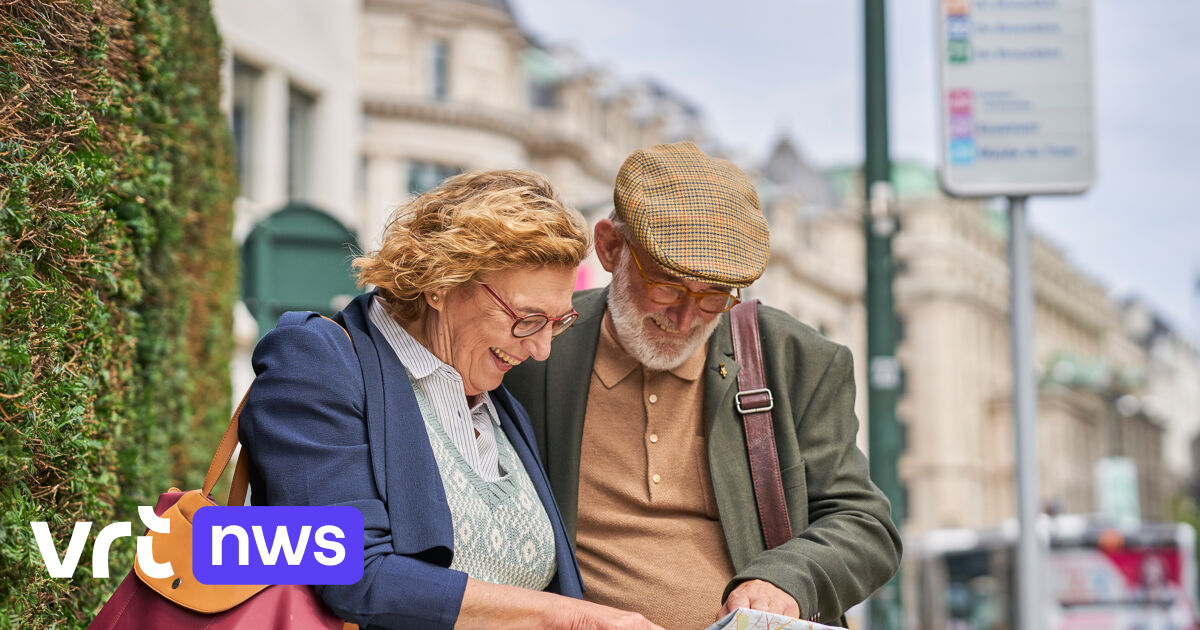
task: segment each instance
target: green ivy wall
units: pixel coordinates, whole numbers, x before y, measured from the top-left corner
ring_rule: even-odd
[[[128,519],[140,531],[135,509],[172,485],[196,487],[228,417],[231,307],[235,298],[237,256],[230,236],[235,189],[228,124],[219,108],[220,43],[207,1],[193,0],[0,0],[0,628],[84,628],[132,564],[134,543],[128,538],[113,546],[110,580],[92,578],[90,542],[105,524]],[[94,521],[89,541],[73,580],[48,578],[28,523],[46,520],[61,552],[76,521]]]

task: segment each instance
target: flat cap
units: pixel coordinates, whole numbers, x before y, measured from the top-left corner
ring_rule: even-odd
[[[636,151],[626,159],[618,173],[614,190],[615,214],[630,228],[639,244],[664,268],[684,279],[739,288],[749,286],[763,273],[769,254],[769,232],[754,186],[742,170],[731,162],[706,155],[692,141],[654,146]]]

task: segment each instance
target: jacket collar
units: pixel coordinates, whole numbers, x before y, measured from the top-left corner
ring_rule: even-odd
[[[704,412],[707,430],[711,439],[715,410],[722,409],[722,402],[736,391],[736,378],[741,366],[734,359],[734,353],[729,314],[728,312],[721,315],[720,322],[710,338],[703,376],[705,380],[704,395]]]
[[[415,379],[424,379],[445,365],[440,359],[408,333],[387,311],[381,303],[381,299],[377,296],[366,304],[369,321],[383,336]]]

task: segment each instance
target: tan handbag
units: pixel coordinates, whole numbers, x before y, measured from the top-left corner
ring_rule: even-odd
[[[192,572],[192,522],[194,513],[202,507],[219,505],[210,494],[230,460],[237,443],[238,419],[246,400],[245,396],[233,415],[213,458],[201,489],[186,491],[172,488],[161,495],[155,508],[155,514],[170,521],[169,533],[147,532],[152,541],[153,557],[158,562],[170,562],[174,572],[170,577],[154,578],[146,575],[138,562],[89,626],[89,630],[107,630],[153,628],[228,630],[342,629],[344,623],[326,607],[310,586],[300,585],[205,585],[196,580]],[[226,504],[237,506],[244,504],[249,480],[249,456],[243,451],[237,462]]]

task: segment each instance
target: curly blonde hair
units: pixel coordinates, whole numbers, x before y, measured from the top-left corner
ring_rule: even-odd
[[[472,171],[446,179],[442,184],[396,209],[385,227],[381,249],[354,259],[360,287],[373,283],[387,303],[389,314],[403,322],[415,321],[423,315],[427,305],[420,297],[427,292],[442,292],[467,283],[486,273],[522,267],[552,265],[576,268],[589,253],[591,244],[586,222],[578,212],[565,206],[548,180],[538,173],[520,170]]]

